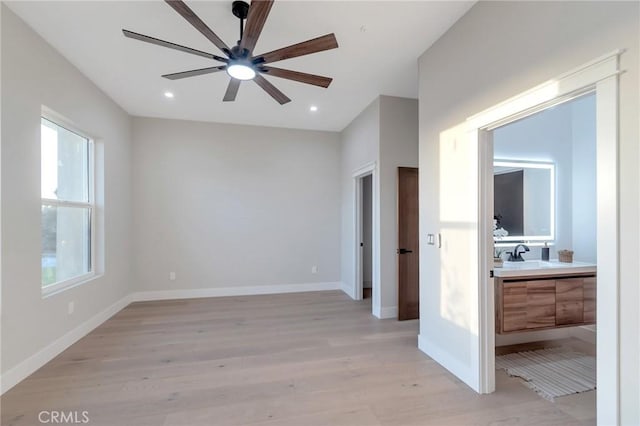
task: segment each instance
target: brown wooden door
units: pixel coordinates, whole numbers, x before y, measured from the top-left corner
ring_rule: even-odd
[[[418,168],[398,167],[398,174],[398,284],[398,320],[404,320],[415,319],[419,318],[419,271],[418,218]]]

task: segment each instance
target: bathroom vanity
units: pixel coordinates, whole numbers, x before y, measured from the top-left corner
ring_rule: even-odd
[[[582,262],[564,263],[556,261],[537,261],[504,262],[504,267],[495,269],[496,333],[504,334],[595,324],[596,320],[596,265]]]

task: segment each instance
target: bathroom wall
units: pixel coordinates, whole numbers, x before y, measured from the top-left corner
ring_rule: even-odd
[[[572,199],[572,235],[574,255],[575,260],[590,262],[596,262],[597,256],[597,242],[596,235],[597,231],[596,168],[596,145],[595,96],[589,95],[571,103],[573,148],[572,157],[572,180],[573,184]]]
[[[521,120],[499,128],[494,131],[494,158],[501,159],[552,162],[556,167],[556,235],[555,244],[551,245],[551,258],[557,258],[557,250],[570,249],[574,251],[574,260],[596,262],[596,257],[595,140],[595,97],[591,94],[546,110]],[[531,246],[531,251],[522,256],[526,259],[540,259],[540,247]]]

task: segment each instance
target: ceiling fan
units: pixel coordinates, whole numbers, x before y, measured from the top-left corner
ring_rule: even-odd
[[[224,53],[223,57],[124,29],[123,33],[127,37],[215,60],[225,64],[216,66],[162,75],[162,77],[173,80],[224,71],[231,77],[223,101],[235,101],[241,81],[252,80],[278,102],[282,105],[291,100],[266,79],[263,74],[327,88],[331,82],[332,78],[285,69],[268,66],[269,63],[333,49],[338,47],[337,41],[333,33],[258,55],[254,55],[253,51],[273,4],[273,0],[252,0],[251,5],[241,0],[233,1],[232,12],[240,21],[240,40],[231,49],[181,0],[165,0],[172,8]]]

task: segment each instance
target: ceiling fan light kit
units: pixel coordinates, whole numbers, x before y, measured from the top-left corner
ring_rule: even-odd
[[[257,84],[281,105],[290,102],[290,99],[263,77],[263,74],[327,88],[331,82],[331,78],[302,72],[266,66],[266,64],[337,48],[338,44],[334,34],[329,34],[259,55],[254,55],[253,50],[257,42],[273,4],[273,0],[253,0],[250,5],[240,0],[232,1],[232,14],[240,19],[240,41],[230,49],[182,0],[165,0],[173,9],[224,53],[225,57],[218,56],[213,54],[123,29],[123,33],[126,37],[204,57],[225,64],[205,68],[163,75],[162,77],[173,80],[213,73],[224,70],[231,77],[223,101],[235,101],[241,81],[253,80]]]
[[[227,74],[231,77],[240,80],[251,80],[255,78],[256,73],[253,67],[252,63],[246,60],[234,60],[230,61],[226,69]]]

